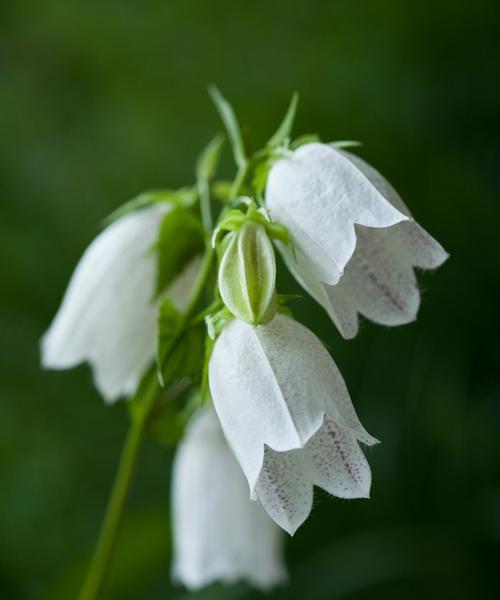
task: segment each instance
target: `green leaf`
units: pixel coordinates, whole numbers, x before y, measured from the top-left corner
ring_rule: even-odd
[[[271,148],[279,146],[289,139],[295,118],[299,97],[298,93],[296,91],[293,95],[285,116],[282,122],[277,130],[267,143],[266,146]]]
[[[191,212],[185,209],[180,208],[169,211],[164,217],[160,226],[155,247],[157,254],[157,269],[156,296],[160,295],[183,269],[190,260],[203,251],[205,244],[203,228],[198,218]]]
[[[172,349],[163,365],[162,374],[162,379],[166,383],[185,378],[196,379],[201,376],[203,365],[203,345],[204,341],[203,328],[200,326],[187,329],[180,337]]]
[[[224,97],[215,85],[209,85],[209,93],[216,107],[226,129],[230,140],[236,164],[239,168],[243,168],[247,164],[247,159],[239,124],[231,105]]]
[[[157,366],[160,382],[164,386],[173,381],[189,377],[195,378],[201,374],[203,362],[203,330],[201,326],[191,327],[185,330],[185,318],[175,307],[170,299],[166,298],[160,305],[158,316]]]
[[[184,206],[190,206],[194,204],[196,200],[196,190],[192,187],[176,190],[164,189],[154,189],[145,191],[121,206],[108,216],[103,222],[103,226],[108,226],[117,220],[129,213],[155,204],[164,203],[170,203],[173,207]]]
[[[158,374],[161,384],[165,386],[166,380],[163,374],[167,360],[178,342],[184,325],[184,320],[183,316],[175,307],[170,298],[165,298],[160,304],[158,312],[158,328],[157,351],[156,355]]]
[[[206,316],[205,318],[205,322],[207,329],[208,337],[213,340],[215,340],[227,324],[234,318],[232,314],[226,306],[213,313]]]
[[[196,176],[198,181],[202,180],[208,182],[214,177],[219,161],[225,138],[224,134],[218,132],[214,137],[202,151],[198,159],[196,166]]]

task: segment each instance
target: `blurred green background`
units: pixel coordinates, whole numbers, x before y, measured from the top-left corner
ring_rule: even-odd
[[[93,387],[88,367],[56,373],[39,370],[38,340],[54,315],[73,267],[105,216],[144,188],[190,184],[195,156],[220,126],[205,85],[215,81],[234,104],[253,148],[265,141],[282,116],[293,90],[302,93],[295,133],[320,132],[324,140],[355,139],[365,143],[359,152],[392,181],[421,223],[447,248],[452,258],[440,271],[422,276],[423,304],[417,324],[390,330],[366,322],[356,341],[344,342],[323,313],[307,300],[295,302],[294,312],[329,343],[365,426],[384,443],[369,452],[374,478],[372,501],[344,502],[317,491],[315,512],[287,546],[292,584],[268,598],[352,599],[379,598],[495,598],[500,536],[499,274],[500,110],[500,30],[498,2],[494,0],[413,2],[405,0],[232,2],[228,0],[29,0],[2,3],[0,10],[0,186],[1,343],[0,462],[0,597],[10,600],[68,600],[74,598],[101,519],[127,422],[123,405],[105,408]],[[171,454],[149,441],[144,448],[104,599],[188,598],[186,591],[170,585],[168,504]],[[257,598],[259,594],[241,585],[211,588],[197,595],[204,599]],[[280,288],[283,293],[298,291],[291,279],[284,277]]]

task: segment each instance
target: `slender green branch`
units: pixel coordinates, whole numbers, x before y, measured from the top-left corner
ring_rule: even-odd
[[[88,572],[78,600],[95,600],[98,596],[109,562],[114,545],[124,506],[131,484],[148,419],[150,410],[154,403],[160,388],[155,376],[146,391],[145,402],[150,409],[141,412],[140,418],[133,420],[126,438],[121,455],[117,472],[101,529]]]

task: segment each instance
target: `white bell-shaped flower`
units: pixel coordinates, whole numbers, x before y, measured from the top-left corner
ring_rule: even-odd
[[[356,243],[355,224],[376,228],[387,227],[406,220],[407,216],[391,204],[363,172],[343,153],[325,144],[311,143],[302,146],[290,155],[277,161],[270,170],[266,188],[266,203],[272,218],[287,227],[297,251],[306,257],[316,279],[330,285],[336,284],[340,278],[355,249]]]
[[[358,313],[377,323],[392,326],[405,324],[415,320],[420,302],[420,294],[414,268],[431,269],[439,267],[448,257],[441,245],[413,220],[408,209],[392,186],[375,169],[354,154],[313,143],[314,148],[305,153],[307,157],[330,152],[343,167],[339,170],[331,159],[329,178],[324,174],[325,187],[330,193],[322,195],[322,201],[333,208],[345,199],[344,189],[353,187],[349,200],[354,204],[359,203],[363,195],[369,198],[375,195],[402,216],[399,222],[373,225],[365,221],[355,220],[354,228],[356,243],[352,256],[346,265],[343,275],[335,285],[319,271],[316,264],[317,256],[302,245],[300,230],[295,235],[296,250],[294,254],[286,247],[281,246],[282,254],[287,266],[299,282],[326,310],[345,338],[353,338],[358,330]],[[268,188],[267,198],[274,217],[287,224],[284,220],[288,215],[274,199],[273,187]],[[302,212],[317,210],[308,204],[309,197],[304,197]],[[317,187],[321,188],[317,174],[309,174]],[[337,232],[332,230],[331,244],[335,245]],[[301,211],[297,210],[296,218],[300,219]],[[276,187],[276,177],[270,182]],[[338,185],[334,185],[333,180],[338,180]],[[337,211],[336,218],[342,219]],[[338,271],[332,270],[334,277]]]
[[[248,487],[240,468],[225,440],[218,420],[212,407],[205,407],[198,411],[189,423],[185,437],[178,448],[174,464],[172,490],[174,555],[173,560],[173,577],[191,589],[197,589],[219,580],[228,583],[244,580],[259,588],[267,590],[288,579],[284,558],[284,534],[268,516],[259,504],[249,498]]]
[[[93,369],[95,384],[107,402],[111,402],[123,395],[129,395],[134,392],[143,373],[155,356],[158,302],[154,299],[156,278],[156,256],[152,249],[163,217],[169,209],[168,205],[157,205],[127,214],[106,228],[87,248],[74,272],[57,315],[42,340],[42,363],[45,368],[64,369],[88,360]],[[197,261],[193,261],[172,283],[166,293],[180,309],[184,306],[195,274]]]
[[[278,314],[270,323],[254,327],[238,320],[232,321],[222,332],[216,342],[209,364],[209,382],[214,405],[226,437],[248,480],[252,497],[258,498],[270,516],[289,533],[293,533],[307,517],[312,507],[313,485],[318,485],[337,497],[348,498],[368,497],[371,483],[370,469],[357,441],[370,445],[377,441],[365,431],[357,417],[343,379],[330,355],[319,340],[308,329],[288,317]]]

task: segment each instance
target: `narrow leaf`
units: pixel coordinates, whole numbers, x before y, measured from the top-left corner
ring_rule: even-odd
[[[201,181],[209,182],[214,176],[219,162],[222,149],[225,139],[224,133],[217,133],[202,151],[198,159],[196,166],[196,175],[198,181],[203,180]]]
[[[231,104],[227,101],[215,85],[209,85],[209,93],[219,113],[228,134],[237,166],[241,168],[246,165],[247,160],[240,127]]]
[[[290,137],[291,132],[295,118],[299,97],[298,93],[296,91],[293,95],[290,103],[284,118],[277,130],[267,143],[267,147],[276,147],[282,144],[286,139]]]

